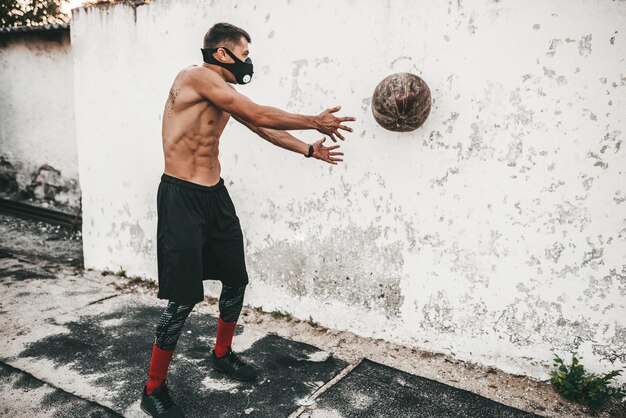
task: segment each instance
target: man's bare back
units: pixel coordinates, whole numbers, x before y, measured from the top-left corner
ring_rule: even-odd
[[[266,140],[278,146],[306,155],[310,145],[292,136],[285,130],[314,129],[329,136],[336,142],[335,136],[344,139],[338,130],[342,129],[351,132],[353,129],[341,124],[346,121],[355,121],[353,117],[335,117],[332,113],[338,111],[340,107],[330,108],[315,116],[293,114],[268,106],[259,105],[239,93],[230,85],[236,82],[234,75],[220,66],[206,63],[200,66],[192,65],[180,71],[173,82],[164,108],[162,124],[162,139],[165,163],[164,174],[207,186],[218,184],[221,173],[221,167],[219,159],[219,142],[224,129],[231,115],[238,121]],[[324,147],[324,138],[313,144],[313,157],[335,164],[342,160],[333,156],[344,154],[340,152],[329,152],[340,146]],[[249,54],[247,41],[243,38],[231,51],[241,60],[245,60]],[[221,50],[215,55],[226,63],[233,60]]]

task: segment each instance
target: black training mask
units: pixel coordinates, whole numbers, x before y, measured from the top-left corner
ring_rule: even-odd
[[[229,49],[222,47],[233,59],[235,63],[223,63],[214,58],[212,54],[218,50],[218,48],[201,48],[203,56],[204,62],[220,66],[231,72],[235,77],[238,84],[245,84],[249,83],[253,74],[253,65],[250,58],[246,58],[245,62],[236,57]]]

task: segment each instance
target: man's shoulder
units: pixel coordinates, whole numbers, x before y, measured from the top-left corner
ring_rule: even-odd
[[[221,85],[225,83],[223,79],[214,71],[204,66],[195,64],[184,68],[180,71],[178,77],[182,76],[188,79],[191,83],[195,83],[200,82],[206,84],[207,82],[212,84]]]
[[[191,65],[182,69],[176,77],[174,84],[188,91],[193,92],[198,96],[206,100],[213,101],[214,98],[218,97],[224,98],[232,95],[231,93],[238,93],[234,86],[224,80],[218,72],[204,65]]]

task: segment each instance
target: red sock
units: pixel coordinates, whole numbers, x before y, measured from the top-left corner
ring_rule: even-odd
[[[218,322],[216,343],[215,348],[215,354],[218,358],[224,356],[228,351],[228,350],[231,345],[237,321],[233,322],[227,322],[223,321],[221,317],[218,317]]]
[[[167,372],[174,350],[169,351],[158,348],[155,342],[153,346],[151,361],[150,366],[146,391],[149,395],[162,384],[166,377]]]

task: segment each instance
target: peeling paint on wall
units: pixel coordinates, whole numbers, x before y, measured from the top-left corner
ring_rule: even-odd
[[[383,228],[375,226],[363,229],[355,226],[348,226],[332,230],[330,236],[322,239],[314,236],[299,242],[283,240],[275,242],[268,237],[272,244],[247,256],[247,263],[252,270],[267,282],[275,285],[296,296],[314,294],[321,300],[331,300],[351,306],[380,311],[389,317],[397,316],[403,300],[399,286],[402,276],[402,257],[399,249],[405,245],[403,242],[382,246],[376,245],[376,240],[383,236]],[[382,256],[385,262],[372,264],[363,262],[369,258],[378,258]]]

